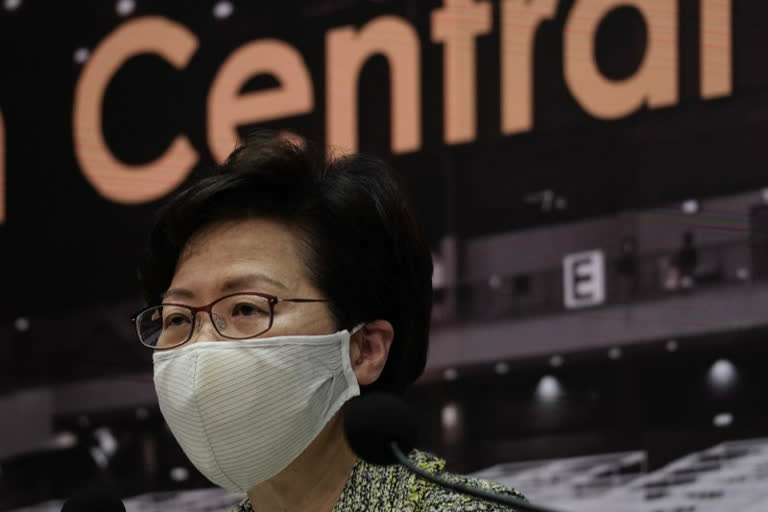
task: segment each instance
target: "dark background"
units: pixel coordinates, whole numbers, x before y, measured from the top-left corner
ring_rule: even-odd
[[[571,97],[562,77],[562,29],[572,1],[560,1],[556,20],[543,22],[536,36],[534,129],[529,133],[502,137],[499,127],[499,5],[494,1],[494,31],[477,39],[478,135],[475,143],[449,147],[442,142],[442,46],[430,42],[429,14],[440,2],[292,2],[238,3],[234,16],[220,21],[211,16],[212,2],[138,4],[133,16],[162,15],[184,24],[199,37],[200,47],[184,70],[176,70],[157,56],[139,56],[130,61],[116,74],[106,93],[103,128],[109,147],[122,161],[140,163],[157,157],[177,133],[185,133],[201,156],[196,173],[212,164],[205,139],[205,98],[219,65],[237,47],[256,38],[280,37],[300,50],[312,74],[316,109],[310,114],[259,125],[292,130],[322,142],[325,119],[324,34],[329,29],[347,24],[358,26],[380,14],[398,14],[408,19],[419,31],[422,47],[423,151],[395,157],[389,154],[389,96],[386,59],[374,56],[366,65],[360,79],[360,149],[389,158],[408,184],[434,241],[449,232],[463,238],[604,214],[692,196],[701,197],[763,187],[768,124],[768,67],[763,64],[768,35],[754,20],[766,19],[768,5],[762,2],[733,2],[733,96],[712,101],[699,99],[698,1],[680,1],[680,102],[675,107],[651,111],[644,110],[612,123],[591,118]],[[73,91],[82,67],[71,58],[78,47],[93,48],[122,22],[111,3],[93,1],[72,3],[30,1],[14,12],[0,11],[0,69],[0,106],[5,120],[7,221],[0,228],[0,250],[4,303],[0,314],[8,320],[44,308],[137,299],[135,264],[157,202],[130,206],[113,203],[99,196],[79,171],[74,155],[71,126]],[[607,15],[598,31],[596,56],[603,74],[614,79],[632,75],[645,51],[645,28],[638,12],[622,7]],[[568,209],[546,215],[523,198],[546,188],[568,199]],[[271,86],[270,77],[255,77],[244,89]]]
[[[430,42],[430,13],[441,1],[287,1],[239,2],[232,17],[217,21],[211,14],[214,2],[140,2],[130,18],[160,14],[185,25],[197,35],[200,46],[185,69],[176,70],[157,56],[134,57],[116,74],[106,93],[103,130],[110,148],[119,159],[136,164],[156,158],[177,133],[188,137],[201,158],[189,181],[214,163],[207,146],[205,106],[209,87],[222,62],[237,46],[267,36],[287,41],[300,51],[312,75],[316,106],[311,114],[258,125],[290,130],[323,143],[325,122],[325,32],[343,25],[360,26],[378,15],[398,14],[418,29],[422,47],[422,151],[405,155],[390,155],[388,67],[385,58],[375,56],[364,66],[359,85],[360,148],[389,159],[410,188],[435,248],[444,235],[455,235],[460,243],[478,237],[641,209],[690,198],[702,199],[766,187],[768,116],[768,35],[760,21],[768,19],[768,3],[757,1],[733,1],[733,95],[708,102],[699,98],[699,1],[679,0],[680,100],[677,106],[650,111],[644,108],[624,119],[608,122],[590,117],[571,97],[562,75],[562,29],[574,0],[560,0],[556,19],[542,24],[536,36],[534,66],[534,125],[531,133],[501,136],[499,76],[499,1],[493,1],[493,32],[477,39],[478,133],[474,143],[447,147],[443,142],[442,46]],[[72,94],[83,66],[72,61],[76,48],[93,48],[123,22],[112,1],[50,2],[27,0],[15,11],[0,10],[0,102],[6,134],[6,223],[0,226],[0,393],[109,377],[150,384],[151,353],[138,344],[127,317],[141,304],[135,269],[154,212],[162,201],[130,206],[113,203],[97,194],[82,174],[75,159],[72,135]],[[562,367],[552,368],[548,356],[511,360],[506,376],[495,373],[494,363],[459,367],[457,381],[430,374],[407,395],[424,424],[423,447],[447,458],[450,471],[470,472],[499,462],[641,449],[648,454],[651,471],[683,455],[724,440],[766,436],[764,346],[768,330],[744,328],[678,339],[680,348],[672,354],[665,349],[666,339],[634,341],[619,360],[609,360],[605,348],[568,353]],[[0,509],[67,496],[93,479],[107,479],[125,495],[209,485],[187,462],[153,405],[140,416],[134,407],[53,413],[53,432],[68,431],[79,437],[76,448],[25,453],[1,462]],[[646,28],[633,8],[619,8],[607,16],[598,31],[596,55],[602,73],[617,80],[636,71],[645,50]],[[487,282],[458,289],[458,322],[489,324],[503,316],[482,300],[489,292]],[[106,471],[98,468],[89,453],[96,427],[109,427],[121,445]],[[725,357],[740,371],[734,387],[715,393],[705,380],[712,363]],[[580,314],[562,312],[559,269],[551,269],[552,308],[540,311],[502,296],[520,314]],[[565,393],[554,403],[543,405],[533,398],[538,381],[547,373],[561,380]],[[568,208],[549,212],[525,199],[545,189],[567,199]],[[462,412],[462,429],[448,437],[439,419],[446,404],[455,404]],[[538,275],[507,283],[514,294],[539,293]],[[713,416],[728,410],[735,419],[727,429],[713,426]],[[654,287],[654,294],[636,293],[629,301],[653,301],[670,296]],[[172,467],[188,467],[190,478],[177,483],[168,476]],[[258,76],[243,91],[274,86],[272,77]],[[516,338],[510,328],[510,343],[537,343]],[[22,317],[32,328],[17,327]]]

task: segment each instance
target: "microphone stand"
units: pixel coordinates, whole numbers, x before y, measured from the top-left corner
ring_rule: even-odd
[[[554,509],[532,504],[523,500],[509,496],[504,496],[482,489],[472,487],[457,483],[450,482],[428,472],[413,464],[403,452],[397,443],[393,441],[389,443],[389,447],[396,460],[402,465],[423,479],[443,487],[465,494],[471,495],[492,502],[512,507],[516,510],[535,512],[563,512]]]

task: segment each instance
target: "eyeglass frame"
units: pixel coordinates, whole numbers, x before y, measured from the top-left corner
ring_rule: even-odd
[[[183,307],[192,312],[192,319],[196,319],[199,312],[206,312],[212,325],[218,334],[226,339],[237,340],[247,339],[259,336],[269,331],[273,325],[275,305],[281,302],[306,303],[312,303],[329,302],[329,299],[293,298],[280,298],[273,295],[260,292],[238,292],[225,295],[216,299],[207,305],[195,307],[187,304],[173,303],[163,303],[156,305],[146,307],[130,316],[130,321],[134,326],[141,345],[156,351],[162,351],[175,349],[187,343],[192,337],[195,330],[194,325],[194,321],[187,338],[182,342],[172,346],[161,348],[149,346],[143,342],[138,322],[140,316],[149,311],[158,308],[166,306]],[[253,296],[257,296],[268,300],[270,317],[268,328],[258,333],[242,337],[236,337],[228,336],[222,333],[212,315],[212,308],[218,303],[229,298],[240,295]]]

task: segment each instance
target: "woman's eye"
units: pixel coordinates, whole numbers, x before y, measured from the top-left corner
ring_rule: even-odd
[[[260,315],[265,314],[265,311],[253,304],[249,303],[239,303],[234,306],[232,312],[232,316],[247,316]]]
[[[164,328],[170,328],[180,326],[189,323],[189,319],[185,316],[181,314],[173,314],[167,316],[164,321]]]

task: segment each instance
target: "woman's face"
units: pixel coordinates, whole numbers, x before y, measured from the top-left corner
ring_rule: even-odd
[[[291,230],[284,225],[269,219],[250,219],[218,223],[204,229],[192,237],[180,256],[171,284],[163,301],[198,306],[208,304],[224,295],[240,292],[261,292],[283,298],[325,298],[309,281],[299,250],[301,243]],[[337,330],[326,303],[302,303],[280,302],[274,307],[274,320],[271,329],[260,336],[329,334]],[[224,339],[215,331],[206,313],[199,313],[197,326],[189,343],[201,340],[215,340]]]

